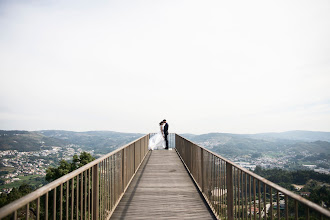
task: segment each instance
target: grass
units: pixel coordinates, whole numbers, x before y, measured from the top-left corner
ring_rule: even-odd
[[[36,180],[36,178],[41,177],[40,175],[29,175],[27,176],[20,176],[16,177],[21,179],[19,181],[15,181],[11,183],[3,185],[0,186],[0,189],[8,188],[19,187],[21,184],[26,183],[32,186],[38,186],[42,183],[41,182]]]
[[[15,168],[13,167],[0,167],[0,171],[9,171],[7,172],[11,173],[15,171]]]

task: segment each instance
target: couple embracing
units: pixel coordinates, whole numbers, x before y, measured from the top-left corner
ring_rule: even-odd
[[[169,126],[165,119],[159,123],[160,127],[160,129],[158,133],[157,133],[149,139],[149,148],[150,150],[163,149],[169,149],[168,144],[168,130]]]

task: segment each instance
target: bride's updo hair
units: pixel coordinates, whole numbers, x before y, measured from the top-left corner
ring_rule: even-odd
[[[163,124],[163,121],[162,121],[158,124],[161,125]]]

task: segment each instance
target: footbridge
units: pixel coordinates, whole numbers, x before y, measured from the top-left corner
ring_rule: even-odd
[[[330,219],[330,211],[265,179],[206,149],[176,134],[169,134],[170,150],[162,150],[148,151],[148,143],[150,134],[148,134],[50,183],[0,209],[0,219],[91,219],[95,220],[112,219],[250,219]]]

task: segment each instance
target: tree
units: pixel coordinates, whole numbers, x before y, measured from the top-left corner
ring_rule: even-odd
[[[29,185],[25,183],[24,183],[17,188],[14,187],[10,193],[8,194],[1,194],[0,199],[0,207],[1,207],[22,197],[23,196],[28,194],[33,191],[33,188]]]
[[[61,159],[59,166],[56,168],[48,168],[46,171],[46,180],[50,182],[59,178],[83,166],[89,163],[95,159],[92,155],[86,152],[82,152],[79,157],[76,155],[73,156],[73,159],[71,163],[66,162],[68,161],[62,160]]]

